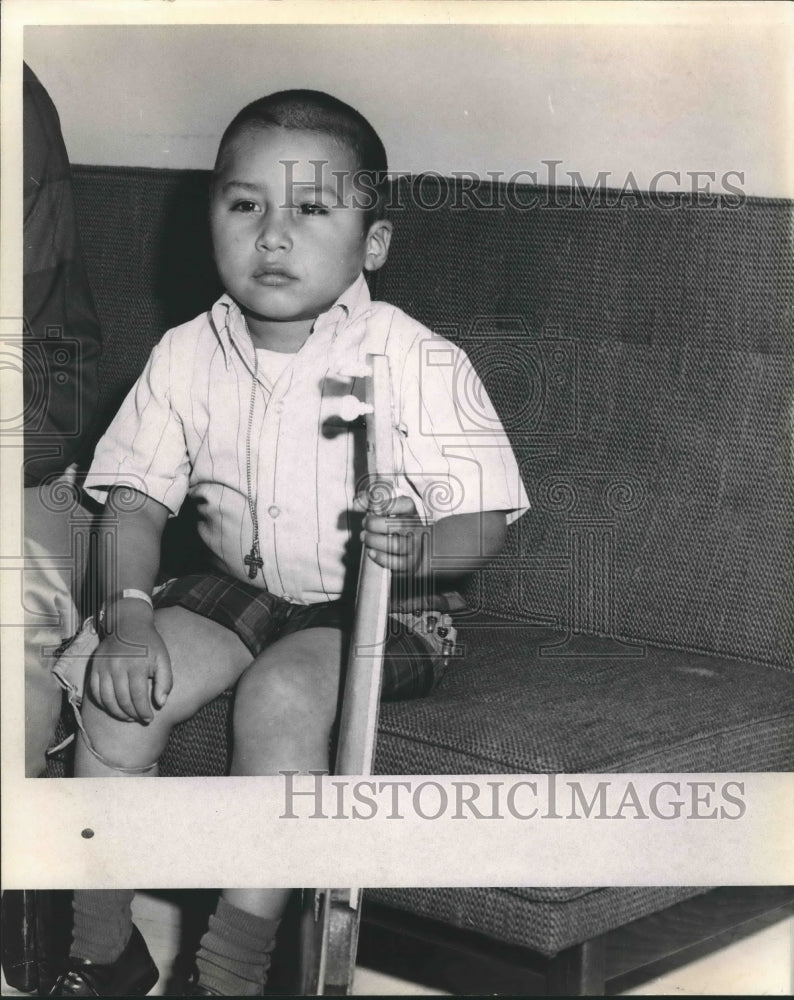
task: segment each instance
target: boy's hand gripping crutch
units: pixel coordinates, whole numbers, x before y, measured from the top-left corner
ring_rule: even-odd
[[[390,598],[390,570],[377,564],[362,550],[354,622],[346,673],[334,773],[342,775],[370,775],[372,767],[378,716],[383,658]],[[352,987],[359,931],[362,891],[358,888],[316,890],[309,894],[301,930],[301,992],[305,995],[348,995]],[[369,354],[366,372],[366,403],[362,404],[354,395],[343,398],[339,414],[347,421],[365,414],[370,508],[381,506],[378,500],[391,497],[394,468],[389,364],[386,355]],[[363,369],[353,374],[365,375]]]

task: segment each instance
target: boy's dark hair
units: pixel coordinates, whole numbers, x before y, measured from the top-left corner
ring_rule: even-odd
[[[253,101],[238,112],[224,132],[220,142],[214,169],[215,176],[221,170],[226,150],[239,135],[250,129],[274,127],[320,133],[330,137],[353,153],[356,163],[356,175],[354,181],[356,204],[364,209],[367,225],[383,217],[385,209],[388,168],[386,151],[376,131],[362,114],[342,101],[324,92],[305,89],[295,89],[276,92]]]

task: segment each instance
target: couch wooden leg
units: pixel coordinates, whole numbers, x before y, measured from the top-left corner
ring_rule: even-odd
[[[564,950],[550,960],[547,972],[547,988],[549,996],[603,996],[605,992],[605,944],[602,936]]]

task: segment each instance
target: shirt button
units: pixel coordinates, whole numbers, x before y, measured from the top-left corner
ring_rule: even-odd
[[[284,402],[280,402],[275,405],[275,410],[277,414],[282,414],[284,409]]]
[[[275,505],[271,505],[268,509],[268,513],[271,517],[271,518],[275,519],[279,516],[281,512],[279,507]]]

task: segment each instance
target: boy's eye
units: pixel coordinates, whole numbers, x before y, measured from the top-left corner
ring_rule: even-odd
[[[238,200],[231,205],[231,210],[237,212],[246,213],[256,211],[257,207],[255,202],[248,200]]]
[[[299,214],[312,216],[317,215],[328,215],[328,210],[324,205],[316,203],[303,203],[298,206],[298,210]]]

